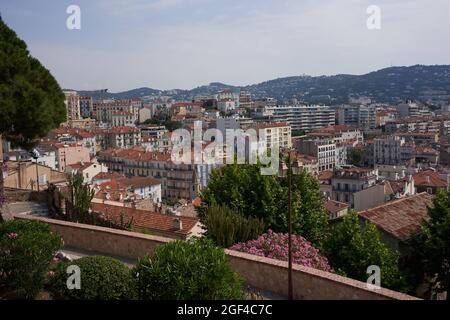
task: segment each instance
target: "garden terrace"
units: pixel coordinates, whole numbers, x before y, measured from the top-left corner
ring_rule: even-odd
[[[135,261],[140,257],[148,254],[152,255],[157,246],[173,241],[172,239],[119,230],[31,216],[17,214],[13,218],[38,220],[49,224],[54,232],[60,234],[64,241],[65,245],[75,250],[94,252],[113,257]],[[294,264],[293,272],[294,298],[312,300],[326,299],[341,300],[411,300],[416,298],[390,290],[370,288],[364,283],[334,274]],[[240,274],[249,286],[265,291],[271,292],[278,296],[287,297],[287,263],[285,262],[234,251],[226,250],[226,254],[229,258],[233,269]]]

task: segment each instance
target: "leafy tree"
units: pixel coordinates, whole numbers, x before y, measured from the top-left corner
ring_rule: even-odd
[[[260,169],[262,165],[239,165],[235,163],[215,170],[211,173],[210,180],[207,187],[201,191],[201,197],[203,201],[202,207],[199,210],[199,215],[202,220],[205,216],[206,208],[211,205],[225,205],[247,217],[252,217],[262,219],[267,227],[276,230],[282,229],[285,225],[285,209],[279,206],[283,191],[279,181],[278,177],[274,176],[261,175]]]
[[[368,277],[367,268],[372,265],[379,266],[381,271],[381,286],[392,289],[406,291],[403,277],[400,273],[398,267],[398,254],[387,247],[382,241],[379,232],[374,224],[367,222],[362,226],[355,210],[346,215],[341,223],[335,226],[325,245],[327,255],[332,267],[335,271],[351,278],[366,282]]]
[[[433,200],[433,206],[427,209],[430,217],[429,221],[424,221],[422,224],[421,232],[411,237],[409,243],[412,248],[412,255],[414,259],[420,263],[419,270],[423,271],[431,281],[432,287],[439,292],[450,291],[450,190],[440,190]],[[450,299],[450,294],[447,292],[447,299]]]
[[[359,149],[353,148],[351,152],[351,163],[354,165],[359,165],[361,163],[363,156],[363,154],[361,150]]]
[[[175,241],[157,247],[153,257],[148,256],[139,260],[133,272],[136,280],[139,299],[148,300],[226,300],[243,298],[243,282],[239,275],[232,270],[228,259],[223,249],[215,246],[210,240],[204,238],[188,241]]]
[[[15,32],[8,27],[0,17],[0,133],[3,137],[12,142],[13,145],[29,149],[34,145],[51,130],[66,120],[66,109],[64,103],[64,96],[58,84],[49,71],[42,66],[40,62],[29,54],[25,42],[18,38]]]
[[[328,216],[325,209],[324,210],[323,200],[319,190],[320,185],[317,179],[305,171],[302,171],[298,174],[293,175],[292,180],[292,195],[293,221],[293,228],[294,232],[301,235],[316,246],[317,248],[321,248],[327,236],[328,220]],[[286,204],[282,204],[284,208],[287,208],[287,192],[286,190],[283,199]],[[281,179],[282,186],[287,190],[287,184],[286,179]]]
[[[211,205],[226,205],[246,217],[260,218],[264,223],[267,229],[271,229],[277,232],[287,232],[287,210],[288,206],[287,197],[288,192],[286,179],[274,176],[261,175],[261,165],[242,165],[234,164],[223,167],[212,172],[208,186],[202,191],[201,196],[203,202],[202,207],[198,208],[200,219],[204,218],[207,207]],[[316,246],[320,248],[326,235],[327,222],[327,216],[324,210],[319,190],[319,184],[312,176],[305,172],[293,176],[292,219],[294,233],[302,235]]]
[[[222,247],[227,248],[239,242],[245,242],[249,240],[255,239],[264,232],[264,223],[259,219],[251,217],[247,218],[226,206],[211,205],[206,211],[206,215],[204,221],[206,229],[206,236],[213,240],[218,245]]]
[[[301,130],[293,130],[291,134],[294,137],[301,136],[305,135],[305,131]]]
[[[180,122],[174,121],[171,120],[170,117],[166,116],[158,116],[153,118],[145,121],[144,124],[152,124],[156,125],[165,126],[169,131],[173,131],[182,127],[182,125]]]

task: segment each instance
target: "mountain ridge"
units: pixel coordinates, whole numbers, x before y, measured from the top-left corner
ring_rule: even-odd
[[[236,86],[218,82],[214,82],[188,90],[184,89],[161,90],[147,87],[143,87],[115,93],[101,93],[97,91],[75,90],[81,95],[92,96],[96,99],[110,99],[141,98],[147,96],[170,96],[177,100],[192,100],[195,96],[206,95],[211,95],[225,89],[250,91],[256,98],[273,97],[281,101],[295,99],[307,103],[315,103],[336,104],[348,102],[349,98],[363,96],[371,98],[374,102],[385,103],[396,103],[409,99],[433,102],[445,102],[450,103],[450,65],[416,65],[412,66],[398,66],[385,68],[360,75],[345,74],[314,76],[306,75],[283,77],[244,86]]]

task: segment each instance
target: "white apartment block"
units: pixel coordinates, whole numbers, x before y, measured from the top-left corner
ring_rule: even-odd
[[[296,105],[282,105],[272,106],[268,105],[258,108],[255,113],[255,117],[278,122],[287,122],[291,127],[293,131],[302,131],[309,132],[316,129],[335,125],[335,112],[330,106],[306,105],[294,104]]]
[[[396,136],[389,136],[384,138],[378,138],[374,139],[373,146],[373,164],[400,165],[410,163],[414,157],[414,146],[410,144],[406,143],[404,138]]]
[[[258,136],[258,140],[262,141],[263,145],[265,145],[266,150],[271,150],[275,147],[284,148],[292,148],[291,127],[288,123],[284,122],[275,122],[273,123],[255,123],[251,128],[255,129]]]
[[[318,171],[320,172],[328,170],[334,170],[336,163],[336,144],[332,140],[312,139],[314,140],[305,139],[301,139],[297,141],[296,148],[300,153],[312,156],[317,158],[318,164]]]
[[[131,127],[135,126],[136,120],[137,120],[134,114],[135,113],[125,112],[117,112],[112,114],[112,120],[111,122],[113,127],[123,127],[127,126]]]

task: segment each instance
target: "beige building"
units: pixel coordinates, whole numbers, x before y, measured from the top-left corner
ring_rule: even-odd
[[[5,187],[22,189],[37,190],[37,185],[36,181],[38,180],[40,190],[41,189],[46,187],[47,183],[60,184],[66,184],[66,174],[42,165],[27,161],[27,162],[8,161],[8,174],[4,182]]]

